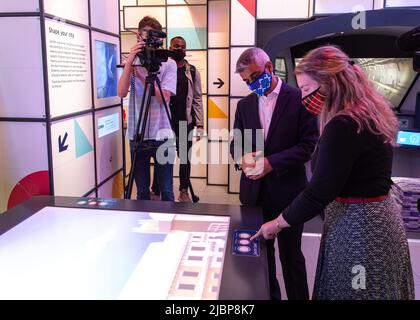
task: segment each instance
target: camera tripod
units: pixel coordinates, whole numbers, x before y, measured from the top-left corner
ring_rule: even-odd
[[[149,117],[151,102],[152,97],[156,95],[155,88],[155,83],[157,84],[164,106],[167,118],[170,124],[172,132],[175,133],[174,128],[167,104],[165,100],[158,75],[159,72],[149,71],[146,77],[140,110],[140,113],[136,124],[134,140],[133,152],[131,160],[131,165],[128,183],[125,192],[125,199],[131,199],[134,180],[134,174],[137,163],[138,152],[144,149],[144,136],[148,119]],[[188,177],[188,182],[193,202],[196,203],[200,200],[195,194],[190,180]],[[135,90],[135,84],[134,84],[132,93],[134,96],[134,108],[136,108],[135,97],[136,97]]]

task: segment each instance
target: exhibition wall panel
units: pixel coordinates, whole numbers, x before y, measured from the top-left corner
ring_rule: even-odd
[[[292,5],[289,0],[257,0],[257,19],[299,19],[308,18],[310,13],[309,9],[310,3],[314,0],[294,0]]]
[[[89,15],[88,0],[44,0],[44,5],[45,13],[55,16],[59,20],[66,20],[66,19],[86,25],[90,24],[89,23]]]
[[[229,132],[228,128],[229,122],[229,96],[212,96],[208,98],[208,136],[210,141],[229,141]]]
[[[121,109],[118,105],[118,107],[111,108],[99,111],[95,113],[95,123],[96,153],[96,157],[97,179],[99,184],[114,174],[123,167],[123,147],[122,142],[123,140],[121,126]]]
[[[48,153],[46,133],[46,127],[44,123],[6,122],[1,121],[0,126],[0,160],[0,213],[28,199],[33,195],[48,195],[50,192],[49,186],[48,163]]]
[[[229,49],[209,49],[208,52],[209,76],[208,74],[209,82],[209,95],[229,95]]]
[[[199,49],[197,50],[207,49],[207,6],[177,6],[171,7],[170,5],[167,9],[167,17],[168,41],[175,36],[181,36],[186,40],[188,49]]]
[[[16,1],[2,0],[0,7],[0,35],[4,43],[0,50],[0,140],[1,150],[8,150],[0,155],[0,212],[6,205],[14,206],[33,195],[42,194],[83,196],[87,194],[96,196],[98,185],[117,172],[124,170],[122,128],[122,110],[121,101],[116,95],[118,73],[116,68],[120,58],[119,19],[119,1],[70,0]],[[97,118],[94,112],[94,107],[98,109]],[[98,140],[94,139],[96,131]]]
[[[228,186],[228,178],[227,171],[228,173],[229,153],[229,142],[209,142],[208,147],[208,170],[207,183],[210,185],[219,185]]]
[[[374,6],[374,0],[349,0],[345,1],[327,0],[315,0],[315,14],[320,15],[330,14],[345,13],[356,11],[360,10],[360,8],[364,8],[364,10],[373,10]]]
[[[137,0],[137,5],[141,6],[146,5],[165,5],[165,0]],[[184,0],[183,2],[182,0],[182,4],[185,4]]]
[[[255,45],[255,32],[256,0],[231,0],[231,28],[230,43],[232,46],[243,45]]]
[[[137,0],[120,0],[120,10],[123,10],[123,7],[126,6],[136,6],[137,4]],[[152,0],[151,0],[148,2],[156,2]]]
[[[229,46],[229,25],[230,5],[229,0],[220,0],[216,1],[208,1],[208,12],[209,10],[208,19],[208,44],[209,48],[220,48]]]
[[[0,117],[33,118],[46,118],[45,105],[42,55],[41,34],[39,18],[35,17],[0,17],[0,37],[2,41],[0,48]]]
[[[123,197],[124,189],[123,173],[120,171],[114,176],[113,177],[98,188],[98,197],[103,198],[115,198],[120,199]]]
[[[54,122],[51,128],[52,149],[54,178],[54,187],[55,195],[60,196],[80,196],[86,194],[95,188],[94,138],[93,131],[92,115],[90,114]]]
[[[47,19],[45,23],[46,42],[48,71],[50,107],[51,117],[56,117],[74,113],[92,108],[91,70],[89,30],[86,29]]]
[[[119,10],[118,1],[112,0],[90,0],[91,24],[93,28],[102,30],[118,35],[120,30],[119,21]]]
[[[145,16],[149,15],[157,19],[161,24],[163,28],[166,28],[166,11],[165,7],[140,7],[135,6],[131,7],[124,7],[124,29],[137,30],[139,21]]]
[[[420,1],[416,0],[385,0],[385,7],[420,7]]]
[[[39,12],[39,0],[2,0],[0,3],[0,12],[4,13],[17,12]]]
[[[129,53],[130,52],[132,47],[137,43],[137,38],[135,34],[133,33],[122,33],[121,36],[121,52],[125,53]]]

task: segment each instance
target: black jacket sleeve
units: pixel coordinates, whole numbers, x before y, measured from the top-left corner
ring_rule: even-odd
[[[244,128],[240,112],[241,108],[241,102],[243,101],[239,101],[237,107],[236,113],[235,114],[233,138],[231,141],[230,146],[230,153],[235,162],[239,162],[241,157],[243,156],[243,142],[242,135],[243,137]]]
[[[309,220],[317,215],[331,202],[337,197],[344,186],[351,173],[353,165],[361,151],[361,145],[360,136],[357,132],[357,125],[349,116],[338,116],[330,121],[325,128],[318,145],[318,152],[316,164],[312,178],[305,190],[299,195],[283,213],[284,219],[292,226]]]

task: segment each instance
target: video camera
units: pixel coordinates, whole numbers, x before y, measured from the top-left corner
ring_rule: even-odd
[[[161,48],[163,45],[163,39],[167,37],[166,33],[155,29],[151,29],[143,31],[147,34],[145,37],[145,46],[143,50],[139,53],[137,55],[139,59],[139,63],[141,66],[146,68],[149,73],[154,73],[158,72],[162,63],[168,61],[168,59],[171,55],[171,51]]]
[[[420,26],[419,26],[405,33],[398,37],[397,42],[397,47],[402,51],[413,53],[414,53],[413,62],[413,67],[416,72],[420,72]]]

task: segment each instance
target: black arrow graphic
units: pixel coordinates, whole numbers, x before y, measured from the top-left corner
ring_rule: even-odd
[[[67,150],[68,149],[68,145],[66,145],[66,141],[68,136],[68,133],[66,132],[63,139],[61,135],[60,135],[58,139],[59,149],[59,153],[61,153]]]
[[[218,89],[220,89],[224,84],[223,80],[219,78],[217,78],[218,80],[218,82],[213,82],[214,85],[218,85]]]

